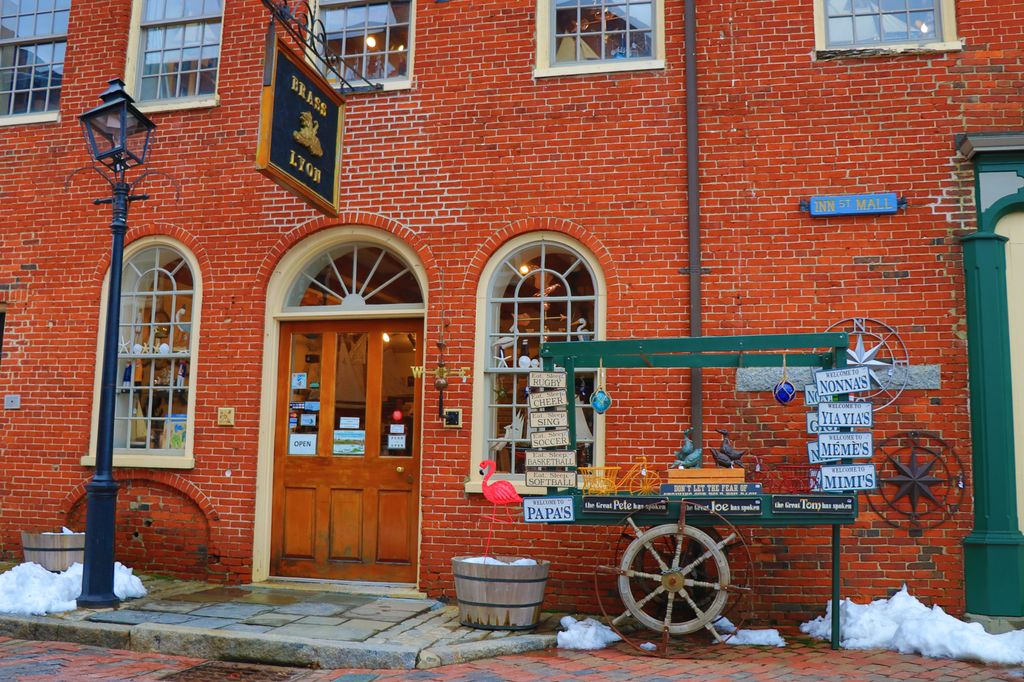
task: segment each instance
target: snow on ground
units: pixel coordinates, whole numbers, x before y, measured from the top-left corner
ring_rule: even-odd
[[[867,604],[856,604],[845,598],[840,605],[841,646],[850,649],[884,648],[904,653],[918,653],[929,657],[968,660],[1007,665],[1024,664],[1024,631],[1015,631],[997,635],[987,634],[979,623],[966,623],[947,614],[937,604],[929,608],[909,594],[905,585],[889,599],[879,599]],[[831,639],[831,601],[826,605],[826,614],[800,626],[802,631],[820,639]]]
[[[81,592],[83,566],[77,562],[64,572],[54,573],[33,562],[20,564],[0,575],[0,613],[27,615],[39,615],[76,609],[76,600]],[[134,576],[130,569],[115,561],[114,594],[121,599],[145,596],[146,591],[138,577]]]
[[[720,616],[712,624],[716,631],[722,634],[734,635],[726,639],[724,643],[735,645],[751,645],[785,647],[786,643],[776,629],[753,630],[747,629],[737,631],[736,626],[724,616]]]
[[[471,557],[460,560],[469,563],[475,563],[493,565],[510,565],[514,566],[537,565],[536,560],[532,559],[522,558],[516,559],[510,562],[507,562],[488,556],[486,557]]]
[[[590,650],[601,649],[608,645],[621,639],[611,628],[592,618],[588,618],[580,622],[570,616],[564,616],[559,623],[566,631],[557,633],[557,647],[565,649]]]

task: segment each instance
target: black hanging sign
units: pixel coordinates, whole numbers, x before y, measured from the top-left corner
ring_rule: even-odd
[[[258,170],[327,215],[337,216],[339,204],[339,179],[344,111],[344,99],[324,78],[294,53],[282,40],[277,39],[273,53],[273,68],[262,94],[259,139],[256,164]]]

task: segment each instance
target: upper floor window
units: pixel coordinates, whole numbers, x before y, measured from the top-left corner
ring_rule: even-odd
[[[537,0],[538,35],[537,40],[537,67],[533,75],[540,76],[662,68],[664,64],[664,13],[663,0]]]
[[[346,80],[357,87],[363,78],[370,81],[408,80],[411,49],[412,0],[391,0],[372,2],[354,2],[331,0],[320,0],[320,18],[326,30],[328,55]]]
[[[940,11],[937,0],[827,0],[829,46],[833,47],[900,42],[931,42],[939,33]]]
[[[927,49],[931,50],[958,49],[960,45],[956,38],[953,0],[818,0],[815,4],[817,34],[816,45],[819,52],[833,50],[840,54],[844,51],[861,51],[874,49],[883,52]]]
[[[138,99],[143,102],[209,96],[215,95],[216,90],[221,40],[222,0],[143,0],[139,23],[137,85]]]
[[[0,0],[0,116],[49,112],[59,110],[64,65],[69,8],[71,0]]]
[[[653,26],[654,3],[650,0],[553,0],[555,42],[553,46],[555,64],[618,59],[649,59],[653,56],[654,38]]]

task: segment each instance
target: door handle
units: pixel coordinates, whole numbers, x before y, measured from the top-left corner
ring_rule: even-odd
[[[397,466],[396,468],[396,472],[400,474],[404,472],[404,470],[405,470],[403,466]]]

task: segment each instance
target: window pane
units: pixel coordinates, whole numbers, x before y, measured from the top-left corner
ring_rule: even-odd
[[[906,8],[906,0],[881,0],[880,7],[882,12],[889,12],[904,11]]]
[[[831,16],[846,14],[850,14],[852,11],[852,7],[851,0],[828,0],[827,7],[828,15]]]
[[[640,4],[638,5],[631,5],[629,9],[630,29],[650,29],[652,26],[652,4]]]
[[[877,0],[853,0],[854,13],[858,14],[875,13],[879,12],[879,8]]]
[[[629,34],[630,38],[628,57],[651,57],[653,54],[652,49],[653,43],[652,34],[649,30],[645,32],[632,32]]]
[[[908,37],[908,27],[906,21],[907,15],[903,13],[895,14],[883,14],[881,18],[881,23],[883,34],[883,39],[887,41],[894,41],[903,40]]]
[[[829,45],[848,45],[853,43],[853,22],[852,17],[839,17],[837,18],[830,18],[828,22]]]
[[[876,42],[880,39],[879,16],[857,16],[854,21],[855,33],[855,38],[857,43],[867,43]]]
[[[935,39],[936,34],[934,16],[933,12],[915,12],[910,14],[910,38],[914,40],[922,40]]]

